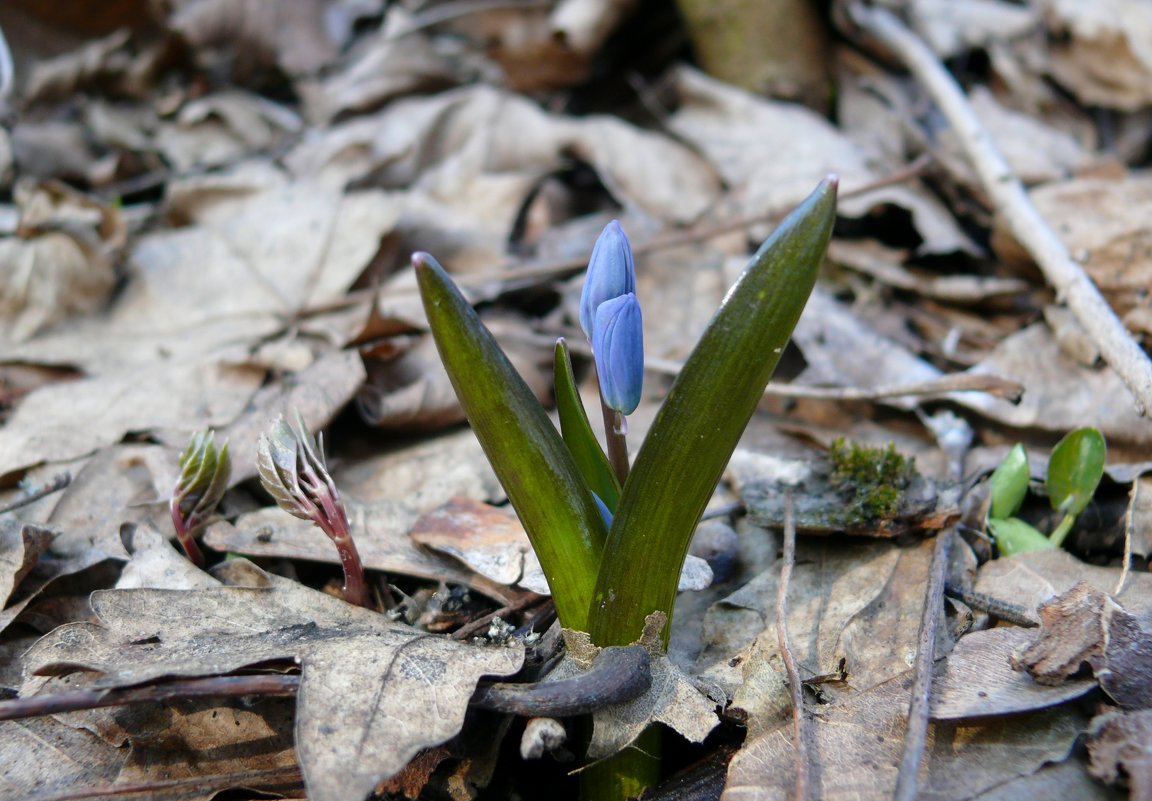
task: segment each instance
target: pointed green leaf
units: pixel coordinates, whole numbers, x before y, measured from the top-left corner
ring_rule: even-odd
[[[472,427],[529,536],[551,588],[560,619],[565,626],[586,631],[589,603],[606,534],[599,510],[564,442],[532,393],[483,323],[440,265],[427,253],[416,253],[412,259],[429,323],[441,358]]]
[[[1106,458],[1106,444],[1103,436],[1097,428],[1085,427],[1070,432],[1056,445],[1051,454],[1047,476],[1046,486],[1053,508],[1072,516],[1078,515],[1089,503],[1102,477]]]
[[[619,502],[620,488],[610,464],[593,431],[577,389],[570,357],[565,339],[561,338],[556,342],[554,364],[556,404],[563,439],[589,487],[604,503],[613,514]]]
[[[1017,443],[1009,451],[990,477],[989,481],[990,495],[989,518],[1005,519],[1014,515],[1022,504],[1029,486],[1030,473],[1027,455],[1022,445]]]
[[[1027,551],[1046,549],[1056,547],[1046,536],[1029,524],[1017,518],[1012,517],[1005,519],[989,519],[988,523],[989,529],[995,538],[998,548],[1003,556],[1010,556]]]
[[[625,485],[607,543],[593,601],[592,638],[600,646],[631,643],[639,636],[645,616],[657,609],[671,615],[680,570],[695,528],[806,304],[823,261],[835,217],[837,180],[825,178],[816,191],[783,221],[753,257],[747,269],[729,293],[684,366],[651,427]]]

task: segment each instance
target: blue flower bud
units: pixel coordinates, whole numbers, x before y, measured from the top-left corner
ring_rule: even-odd
[[[625,414],[631,414],[639,404],[643,380],[643,338],[641,309],[635,294],[628,293],[600,304],[595,313],[592,339],[593,353],[603,399],[608,407]]]
[[[635,268],[629,241],[618,221],[613,220],[603,230],[596,242],[590,260],[580,302],[580,324],[586,336],[591,340],[596,310],[604,302],[635,291]]]
[[[605,525],[605,529],[610,529],[613,521],[613,515],[607,506],[600,497],[594,491],[592,495]]]

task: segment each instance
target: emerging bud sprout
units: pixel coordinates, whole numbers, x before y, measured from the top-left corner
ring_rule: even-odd
[[[602,303],[596,310],[592,341],[594,357],[604,403],[610,408],[625,415],[632,413],[639,404],[642,389],[644,366],[642,317],[639,303],[634,294],[630,293]]]
[[[291,427],[281,418],[277,418],[270,429],[260,437],[257,448],[257,466],[261,483],[283,510],[296,517],[311,521],[325,533],[336,545],[344,571],[344,598],[350,603],[361,606],[370,606],[362,564],[350,531],[349,521],[339,493],[326,467],[322,439],[316,443],[298,414],[296,428]]]
[[[596,242],[591,256],[581,297],[579,317],[581,326],[586,336],[592,340],[595,314],[600,305],[607,301],[635,291],[635,267],[629,241],[618,221],[613,220],[603,230]]]
[[[193,435],[179,462],[181,471],[170,501],[170,513],[180,543],[190,561],[200,567],[205,566],[204,557],[195,539],[202,531],[226,489],[230,478],[231,467],[227,441],[217,450],[212,431],[201,431]]]

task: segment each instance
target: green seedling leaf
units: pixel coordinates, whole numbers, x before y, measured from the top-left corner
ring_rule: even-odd
[[[472,427],[527,532],[547,578],[563,626],[587,631],[590,602],[606,534],[601,515],[574,459],[537,400],[481,320],[437,261],[426,253],[416,253],[412,259],[427,317],[441,358]]]
[[[589,487],[605,504],[613,514],[618,506],[620,487],[610,464],[593,431],[577,389],[570,356],[565,340],[561,338],[556,342],[554,364],[556,404],[563,439]]]
[[[1097,428],[1085,427],[1070,432],[1056,445],[1051,454],[1046,482],[1046,486],[1052,506],[1055,510],[1074,516],[1078,515],[1089,503],[1102,477],[1106,456],[1106,444],[1103,436]]]
[[[1011,517],[1020,509],[1028,489],[1030,477],[1028,458],[1023,446],[1018,443],[1011,448],[989,479],[990,495],[989,517],[1003,520]]]
[[[1011,556],[1023,552],[1057,547],[1045,535],[1029,524],[1017,518],[1008,518],[1004,519],[989,519],[988,526],[995,539],[1000,551],[1003,556]]]
[[[645,616],[657,609],[671,616],[679,573],[695,528],[737,443],[759,401],[812,290],[827,247],[835,217],[837,180],[832,176],[782,222],[754,256],[736,285],[732,288],[684,366],[653,423],[626,482],[609,535],[593,599],[591,638],[599,646],[631,643],[640,635]]]

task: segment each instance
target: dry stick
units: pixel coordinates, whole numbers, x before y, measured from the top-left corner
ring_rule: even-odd
[[[21,496],[6,504],[0,506],[0,513],[6,513],[30,504],[67,487],[70,483],[72,476],[68,473],[62,473],[55,476],[49,484]]]
[[[910,700],[903,754],[893,797],[894,801],[915,801],[919,767],[926,744],[930,697],[938,624],[943,612],[943,596],[952,543],[952,528],[938,532],[933,554],[919,628],[913,686]]]
[[[258,674],[256,675],[213,677],[181,680],[140,687],[78,690],[19,698],[0,702],[0,721],[26,718],[75,711],[127,705],[133,703],[193,698],[222,698],[254,695],[267,696],[292,696],[298,691],[300,675],[286,674]]]
[[[793,738],[795,745],[795,779],[793,798],[797,801],[806,801],[809,797],[809,775],[807,742],[804,721],[803,688],[796,662],[791,648],[787,622],[788,609],[787,595],[795,559],[796,533],[792,492],[789,488],[785,493],[784,512],[784,538],[781,574],[779,583],[775,613],[779,646],[786,670],[791,697],[793,722]]]
[[[853,2],[849,9],[853,20],[893,50],[920,82],[950,123],[995,210],[1001,214],[1012,234],[1029,252],[1060,300],[1064,301],[1090,336],[1104,358],[1133,394],[1137,412],[1143,416],[1152,411],[1152,362],[1124,327],[1095,285],[1033,205],[1020,181],[998,150],[992,137],[980,122],[959,85],[926,44],[890,11]]]
[[[540,683],[492,682],[478,685],[470,703],[481,708],[528,716],[563,716],[588,713],[633,699],[647,690],[651,683],[650,657],[644,647],[634,645],[605,648],[587,671],[569,679]],[[301,680],[298,674],[253,674],[255,675],[205,677],[166,682],[146,686],[76,690],[0,701],[0,721],[147,702],[192,698],[230,698],[250,696],[293,696],[298,692]]]

